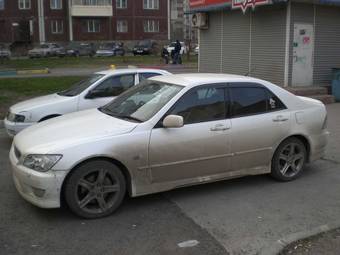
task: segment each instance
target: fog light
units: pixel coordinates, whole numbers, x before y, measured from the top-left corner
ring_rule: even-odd
[[[40,197],[40,198],[44,196],[45,192],[45,190],[43,189],[36,188],[32,187],[33,192],[35,196]]]

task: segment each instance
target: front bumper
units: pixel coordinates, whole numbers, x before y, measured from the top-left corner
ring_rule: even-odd
[[[4,124],[7,134],[11,137],[13,137],[21,131],[26,128],[30,126],[35,123],[27,123],[23,122],[23,123],[16,122],[12,122],[6,119],[4,120]]]
[[[60,197],[62,182],[65,176],[65,171],[49,171],[44,173],[36,171],[29,169],[22,165],[17,163],[20,161],[16,158],[13,145],[10,152],[10,161],[12,168],[13,178],[15,186],[20,195],[26,200],[31,203],[39,207],[44,208],[60,208]]]

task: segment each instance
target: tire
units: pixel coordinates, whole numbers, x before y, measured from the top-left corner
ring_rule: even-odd
[[[285,182],[294,180],[300,176],[303,170],[305,164],[307,160],[307,152],[305,144],[301,140],[297,138],[292,137],[285,140],[281,143],[274,154],[272,161],[271,176],[275,179],[279,181]]]
[[[68,206],[73,213],[81,217],[90,219],[104,217],[113,213],[121,204],[124,198],[126,191],[126,184],[124,176],[119,168],[110,162],[103,160],[92,160],[76,168],[66,180],[64,191],[64,197]],[[105,186],[107,190],[105,191]]]

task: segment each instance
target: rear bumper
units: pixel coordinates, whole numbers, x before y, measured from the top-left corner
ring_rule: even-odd
[[[326,148],[328,143],[329,135],[330,134],[327,130],[323,130],[321,134],[315,135],[309,137],[310,143],[310,150],[309,161],[312,162],[316,160],[320,159],[325,156]]]

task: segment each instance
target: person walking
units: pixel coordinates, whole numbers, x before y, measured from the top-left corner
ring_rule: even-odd
[[[180,40],[176,40],[175,48],[174,49],[173,60],[173,64],[181,64],[180,58],[182,57],[180,55],[181,51],[181,45],[179,41]]]

